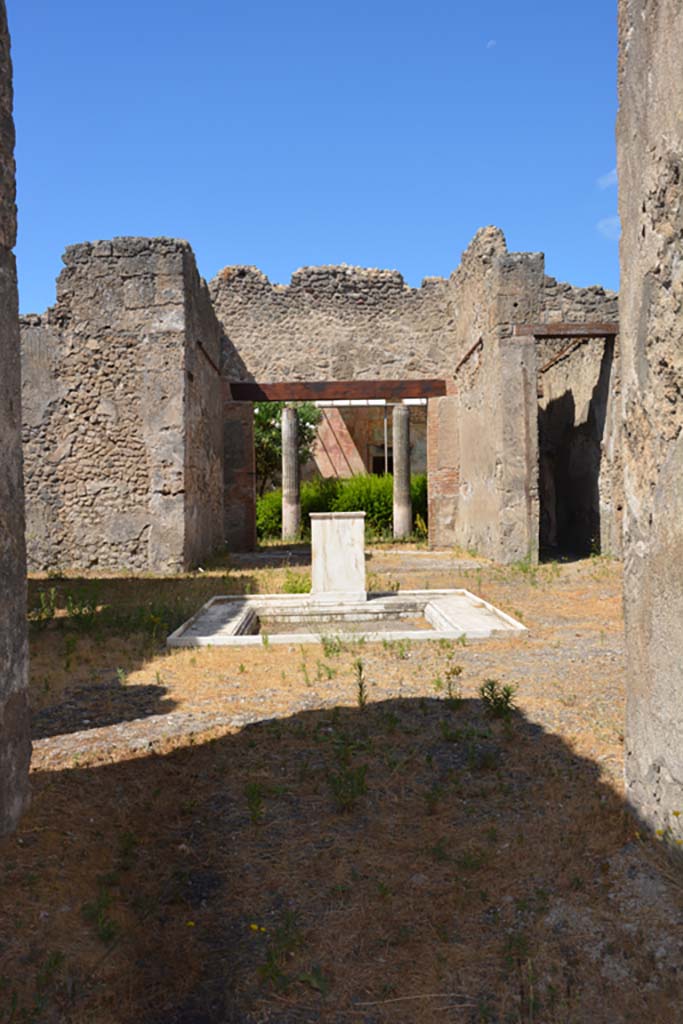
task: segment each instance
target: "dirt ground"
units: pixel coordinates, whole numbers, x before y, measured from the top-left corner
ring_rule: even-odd
[[[372,589],[465,586],[525,622],[527,635],[475,642],[348,643],[328,636],[319,645],[165,651],[164,636],[212,594],[296,590],[308,574],[305,552],[268,550],[174,580],[147,578],[31,579],[31,693],[34,719],[33,800],[17,834],[0,842],[0,1023],[137,1024],[429,1024],[433,1022],[571,1024],[683,1021],[683,873],[658,837],[651,837],[624,808],[622,782],[624,700],[620,565],[606,560],[501,568],[469,557],[408,548],[372,550],[368,565]],[[494,698],[483,700],[479,689],[490,680]],[[514,686],[511,703],[500,693]]]

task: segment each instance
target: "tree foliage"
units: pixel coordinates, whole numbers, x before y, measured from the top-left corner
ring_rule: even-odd
[[[254,431],[257,491],[261,495],[280,478],[282,459],[282,447],[281,416],[284,403],[278,402],[261,402],[254,409]],[[321,412],[312,402],[293,403],[297,411],[299,428],[298,451],[299,466],[304,465],[310,458],[317,425],[321,418]]]

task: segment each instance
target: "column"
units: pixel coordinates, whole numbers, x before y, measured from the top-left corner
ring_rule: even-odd
[[[299,539],[300,534],[301,518],[298,448],[298,416],[295,408],[286,406],[282,412],[282,537],[284,541]]]
[[[393,536],[398,539],[409,537],[412,531],[412,507],[410,489],[410,411],[407,405],[398,405],[393,408],[392,429],[393,475]]]

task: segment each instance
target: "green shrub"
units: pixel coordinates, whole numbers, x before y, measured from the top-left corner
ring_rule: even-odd
[[[310,574],[296,572],[286,568],[283,588],[283,592],[291,594],[298,593],[309,593],[311,590],[311,579]]]
[[[310,531],[310,524],[309,517],[311,513],[319,513],[332,511],[338,494],[342,486],[347,482],[333,478],[317,478],[302,484],[301,489],[302,523],[303,521],[306,534]]]
[[[389,475],[380,476],[374,475],[359,475],[344,480],[331,510],[340,512],[355,511],[364,511],[366,515],[366,528],[375,533],[383,533],[391,531],[393,504],[393,478]]]
[[[280,537],[282,530],[282,490],[273,490],[259,497],[256,504],[256,527],[258,537],[262,539]]]
[[[427,478],[425,474],[411,476],[411,495],[414,524],[417,520],[418,515],[426,525],[428,521],[428,501]]]
[[[347,479],[319,478],[303,483],[301,489],[302,523],[302,535],[310,535],[310,513],[341,511],[366,511],[366,526],[369,534],[387,535],[391,533],[393,508],[393,479],[391,475],[359,475]],[[256,512],[257,535],[259,539],[276,538],[281,535],[282,521],[282,490],[274,490],[258,498]],[[425,475],[416,475],[411,478],[411,492],[414,520],[423,528],[427,521],[427,479]]]

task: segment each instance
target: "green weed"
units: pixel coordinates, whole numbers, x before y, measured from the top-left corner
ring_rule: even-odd
[[[263,789],[260,783],[256,782],[248,782],[245,787],[245,793],[251,820],[253,824],[258,824],[262,821],[264,811],[263,794]]]
[[[363,765],[353,766],[344,766],[337,772],[328,772],[328,780],[338,811],[345,813],[351,811],[360,797],[366,794],[367,790],[366,776],[367,766]]]
[[[291,594],[309,593],[311,589],[311,579],[309,574],[295,572],[286,568],[283,588],[283,592]]]
[[[494,718],[508,720],[515,707],[513,700],[517,688],[508,684],[501,686],[495,679],[487,679],[480,688],[479,693],[489,715]]]

